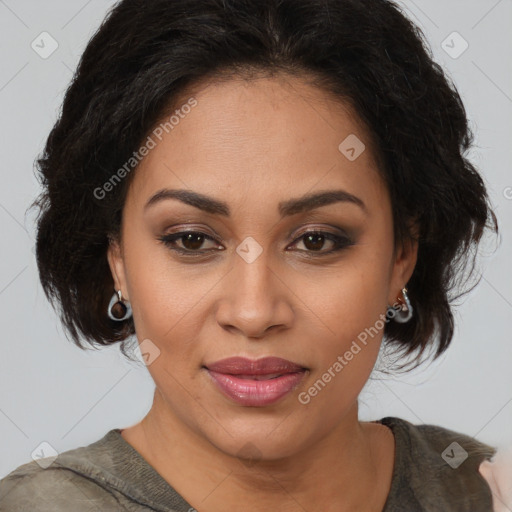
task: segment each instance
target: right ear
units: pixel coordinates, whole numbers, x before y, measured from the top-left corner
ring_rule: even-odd
[[[120,290],[124,299],[129,300],[126,283],[125,271],[121,243],[117,238],[110,238],[109,246],[107,252],[107,257],[109,265],[114,282],[115,290]]]

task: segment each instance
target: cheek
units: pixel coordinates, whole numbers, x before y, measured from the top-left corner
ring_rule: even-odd
[[[134,244],[126,243],[125,264],[128,290],[132,306],[137,336],[140,342],[148,338],[159,347],[161,352],[173,356],[168,360],[173,362],[182,357],[185,359],[194,346],[193,340],[197,338],[201,325],[200,317],[208,290],[214,285],[214,280],[193,265],[179,264],[172,260],[166,249],[154,243],[139,243],[134,239]]]
[[[385,313],[382,309],[382,301],[375,300],[371,294],[367,298],[363,286],[357,286],[351,295],[347,289],[347,294],[342,297],[334,295],[331,303],[338,306],[327,311],[330,323],[330,335],[324,338],[322,343],[317,344],[316,363],[304,389],[299,390],[298,399],[300,403],[318,412],[326,425],[333,425],[356,400],[371,374],[379,353],[385,321]]]
[[[339,340],[343,340],[343,344],[349,343],[368,328],[374,326],[382,314],[386,313],[389,276],[389,255],[379,252],[377,247],[370,246],[362,248],[360,246],[346,262],[322,280],[323,286],[319,287],[314,282],[308,283],[307,301],[311,308],[323,321],[326,327]]]
[[[379,250],[378,244],[361,248],[345,265],[336,270],[321,293],[319,288],[311,293],[311,286],[308,295],[308,303],[321,320],[326,336],[318,340],[317,365],[309,383],[317,383],[314,388],[308,388],[314,396],[318,396],[317,406],[337,404],[334,409],[342,408],[355,399],[368,379],[378,356],[384,328],[386,324],[386,314],[390,255],[383,249]]]

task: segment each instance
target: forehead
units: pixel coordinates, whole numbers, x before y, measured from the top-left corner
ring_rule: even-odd
[[[368,202],[377,201],[385,192],[377,167],[368,131],[351,107],[303,79],[281,75],[246,80],[238,78],[226,80],[203,82],[187,90],[174,105],[173,110],[165,115],[149,135],[154,146],[143,159],[136,171],[129,195],[130,200],[140,203],[160,188],[183,188],[221,197],[236,204],[243,197],[277,202],[289,196],[297,196],[316,189],[343,188],[356,195],[366,196]]]

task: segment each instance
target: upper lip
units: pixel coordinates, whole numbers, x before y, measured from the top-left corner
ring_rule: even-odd
[[[224,359],[205,365],[209,370],[220,373],[236,375],[255,375],[278,374],[292,373],[306,370],[305,368],[291,361],[277,357],[267,357],[254,360],[242,357],[232,357]]]

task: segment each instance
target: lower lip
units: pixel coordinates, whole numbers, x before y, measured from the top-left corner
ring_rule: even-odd
[[[208,372],[216,384],[225,395],[232,400],[241,405],[248,406],[264,406],[272,404],[276,402],[296,388],[304,376],[305,371],[284,374],[276,378],[265,380],[260,380],[242,379],[230,374],[225,374],[209,370]]]

